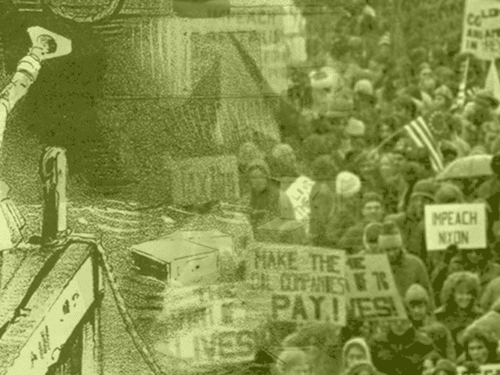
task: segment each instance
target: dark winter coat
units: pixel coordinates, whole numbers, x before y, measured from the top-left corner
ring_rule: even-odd
[[[424,334],[419,332],[412,328],[400,338],[391,332],[381,334],[374,337],[370,344],[373,363],[378,370],[388,375],[421,375],[423,370],[423,364],[424,358],[435,351],[432,341],[429,337]]]

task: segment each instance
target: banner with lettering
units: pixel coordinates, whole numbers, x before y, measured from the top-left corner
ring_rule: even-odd
[[[180,373],[206,370],[223,365],[240,363],[252,360],[264,333],[261,326],[262,320],[258,311],[241,298],[239,291],[240,283],[231,283],[212,286],[201,286],[174,288],[168,291],[165,300],[166,307],[154,322],[151,329],[165,334],[159,334],[152,345],[158,358],[172,365],[176,369],[175,373]]]
[[[401,297],[398,292],[387,256],[384,253],[379,255],[361,255],[349,256],[347,259],[346,280],[347,290],[347,308],[354,317],[365,320],[381,320],[406,319],[406,311]]]
[[[486,206],[481,202],[476,204],[459,204],[429,205],[425,207],[425,231],[427,248],[429,251],[444,250],[451,245],[457,245],[459,249],[479,249],[486,248],[487,244],[486,231]]]
[[[477,58],[485,60],[493,60],[500,57],[500,0],[468,0],[466,6],[465,12],[462,39],[462,53],[473,53]]]
[[[199,204],[217,200],[222,200],[231,201],[239,196],[238,170],[236,157],[232,156],[219,156],[215,157],[203,157],[186,159],[175,163],[172,168],[172,193],[175,204],[184,205]]]
[[[489,365],[484,365],[480,366],[480,372],[474,372],[468,371],[467,367],[461,366],[457,367],[457,375],[500,375],[500,364],[487,364]]]
[[[256,243],[251,250],[247,270],[247,281],[250,289],[263,298],[263,311],[271,315],[272,319],[276,321],[295,322],[326,322],[345,327],[346,322],[345,295],[345,269],[346,259],[344,251],[295,245],[280,245]]]

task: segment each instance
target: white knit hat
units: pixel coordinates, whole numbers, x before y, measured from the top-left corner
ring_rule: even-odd
[[[365,134],[365,124],[361,121],[354,118],[350,118],[352,119],[349,119],[347,125],[345,129],[345,133],[350,136],[364,136]]]
[[[374,90],[373,85],[369,80],[363,79],[358,81],[357,81],[354,87],[354,92],[359,93],[361,93],[369,96],[373,96],[374,94]]]
[[[336,191],[337,195],[343,198],[349,198],[355,195],[360,192],[361,188],[361,181],[358,176],[350,172],[343,171],[345,172],[341,172],[337,175],[336,182]]]

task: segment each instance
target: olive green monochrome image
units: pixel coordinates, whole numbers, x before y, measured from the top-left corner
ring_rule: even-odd
[[[500,0],[0,0],[0,375],[500,375]]]

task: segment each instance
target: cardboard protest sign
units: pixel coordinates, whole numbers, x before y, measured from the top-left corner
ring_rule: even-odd
[[[270,313],[273,320],[291,322],[327,322],[344,327],[346,322],[345,299],[345,255],[344,251],[293,245],[279,245],[256,243],[252,249],[247,270],[247,281],[251,289],[258,292],[265,299],[264,304],[266,313]]]
[[[496,0],[468,0],[466,4],[464,19],[462,39],[462,53],[473,53],[477,58],[485,60],[493,60],[500,57],[500,1]]]
[[[347,259],[346,280],[347,288],[347,309],[351,311],[352,316],[361,319],[377,320],[406,319],[406,311],[396,286],[387,256],[384,253],[379,255],[361,255],[349,256]]]
[[[487,247],[486,230],[486,206],[482,203],[476,204],[458,204],[430,205],[425,207],[425,213],[426,241],[427,249],[431,251],[438,250],[444,250],[451,245],[456,245],[461,249],[478,249]]]
[[[306,233],[309,233],[310,205],[310,194],[315,182],[307,177],[305,176],[299,176],[285,191],[286,202],[290,205],[288,211],[285,207],[281,207],[282,218],[296,220],[302,223],[306,226]]]
[[[236,363],[252,360],[256,349],[259,335],[258,325],[245,303],[238,298],[227,295],[226,287],[222,284],[219,289],[208,289],[200,294],[201,288],[193,289],[187,288],[172,295],[168,314],[159,318],[158,331],[169,331],[168,335],[161,335],[161,338],[154,343],[155,350],[161,355],[168,357],[171,361],[178,360],[191,366],[200,367],[225,363]],[[173,320],[176,322],[175,328],[164,327],[161,322],[167,323]]]
[[[208,157],[192,158],[180,161],[175,163],[172,169],[172,193],[175,204],[183,205],[198,204],[205,203],[216,200],[226,200],[231,201],[239,196],[239,190],[237,161],[234,156],[221,156],[217,157]]]
[[[457,375],[500,375],[500,365],[498,364],[487,364],[489,365],[484,365],[480,366],[480,372],[472,372],[468,371],[466,367],[462,366],[458,366],[457,369]]]

